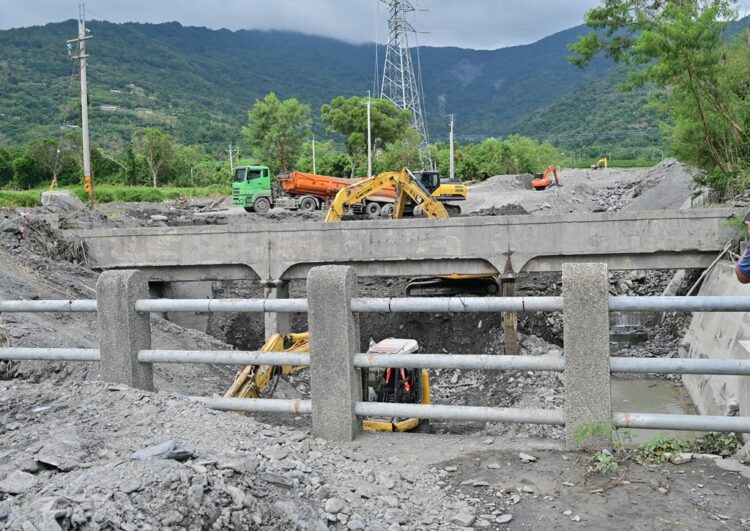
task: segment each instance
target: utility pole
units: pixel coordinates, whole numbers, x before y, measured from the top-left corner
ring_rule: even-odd
[[[313,170],[313,174],[317,174],[316,163],[315,141],[315,136],[313,132],[312,137],[312,158]]]
[[[452,181],[455,177],[454,156],[454,115],[450,113],[450,122],[449,145],[449,177]]]
[[[233,172],[234,170],[234,154],[236,153],[239,159],[239,147],[235,148],[234,148],[232,143],[229,144],[229,149],[225,151],[229,154],[230,167],[230,171]]]
[[[86,40],[93,37],[86,34],[85,21],[85,4],[79,4],[78,39],[72,39],[67,41],[69,51],[72,53],[72,44],[77,42],[78,46],[77,55],[71,55],[73,59],[79,61],[80,71],[81,99],[82,139],[83,150],[84,188],[88,194],[91,202],[94,203],[95,199],[91,169],[88,116],[87,80],[86,71]]]
[[[368,172],[367,177],[372,177],[372,153],[371,130],[371,94],[368,90],[367,113],[367,137],[368,159]]]

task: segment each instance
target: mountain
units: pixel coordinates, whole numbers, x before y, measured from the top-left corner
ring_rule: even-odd
[[[272,90],[281,98],[295,97],[311,106],[316,120],[320,106],[338,96],[364,95],[372,88],[375,69],[375,45],[353,45],[331,39],[281,31],[232,31],[183,26],[177,23],[149,24],[91,21],[88,25],[94,38],[88,41],[89,63],[88,73],[92,138],[99,144],[114,147],[131,138],[133,131],[150,125],[172,132],[183,144],[202,144],[216,150],[241,139],[241,128],[254,101]],[[568,46],[589,29],[580,25],[530,44],[490,51],[443,47],[422,47],[419,54],[425,98],[426,117],[431,139],[447,139],[447,114],[454,113],[459,140],[469,140],[520,133],[573,146],[583,143],[602,144],[618,142],[626,135],[634,144],[649,145],[660,140],[654,132],[656,116],[643,108],[646,93],[622,94],[616,86],[625,78],[623,70],[600,58],[583,71],[567,63]],[[21,143],[33,138],[59,135],[61,125],[78,124],[78,89],[74,63],[68,57],[64,42],[77,34],[76,21],[0,31],[0,144]],[[316,132],[321,135],[324,128],[317,123]]]

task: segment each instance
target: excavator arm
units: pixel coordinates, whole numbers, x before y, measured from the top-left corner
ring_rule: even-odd
[[[249,365],[243,370],[237,373],[235,380],[229,390],[225,393],[225,397],[232,398],[270,398],[274,393],[280,374],[289,374],[304,369],[305,367],[284,366],[280,368],[269,365]],[[272,334],[260,350],[262,352],[309,352],[309,333],[305,333],[292,334],[286,335]]]
[[[407,199],[411,198],[429,218],[445,218],[449,217],[445,206],[437,200],[414,179],[409,170],[404,168],[399,172],[385,172],[359,182],[339,191],[332,202],[329,210],[325,219],[326,222],[339,221],[343,218],[346,207],[363,200],[389,187],[396,187],[396,198],[392,217],[397,219],[402,217]]]

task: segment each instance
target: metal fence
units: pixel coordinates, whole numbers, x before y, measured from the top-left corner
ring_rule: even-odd
[[[605,264],[565,264],[563,268],[563,297],[460,298],[355,298],[356,279],[351,268],[329,265],[312,269],[308,281],[308,299],[261,299],[221,300],[149,299],[146,278],[138,271],[107,271],[99,277],[96,300],[0,301],[0,312],[97,312],[100,349],[42,348],[0,348],[0,360],[54,360],[101,363],[102,378],[150,390],[153,386],[151,365],[157,363],[265,364],[311,366],[311,400],[249,399],[192,397],[215,409],[237,411],[312,414],[314,435],[335,439],[352,439],[360,429],[359,417],[398,417],[544,424],[565,426],[567,442],[574,447],[575,432],[582,426],[603,421],[619,427],[701,431],[731,431],[750,434],[750,417],[730,417],[611,411],[611,373],[693,374],[750,376],[750,359],[682,359],[610,357],[608,311],[750,312],[750,297],[609,297]],[[423,354],[375,355],[359,352],[358,316],[370,313],[408,312],[449,313],[552,312],[563,311],[565,356],[517,356],[482,354]],[[531,409],[425,404],[403,404],[363,402],[358,369],[376,367],[491,370],[554,371],[563,373],[565,409]],[[308,312],[312,346],[309,354],[280,352],[152,350],[149,312]]]

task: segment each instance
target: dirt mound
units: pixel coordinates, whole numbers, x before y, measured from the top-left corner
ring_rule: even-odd
[[[659,164],[645,172],[644,177],[634,189],[633,199],[623,207],[623,210],[638,211],[678,209],[689,199],[698,170],[674,159],[666,159]]]

